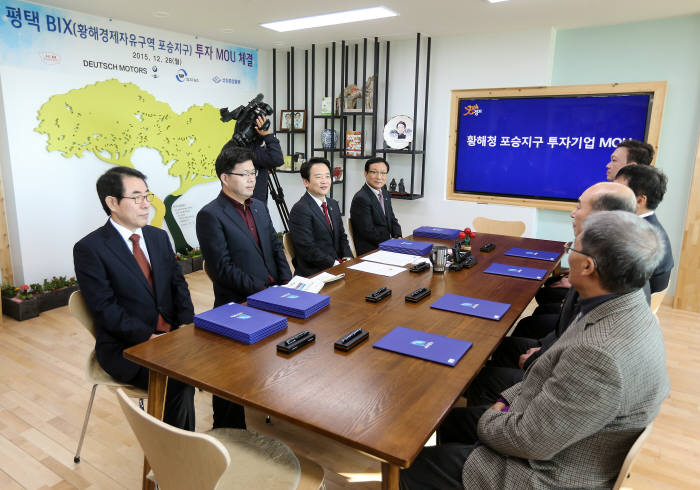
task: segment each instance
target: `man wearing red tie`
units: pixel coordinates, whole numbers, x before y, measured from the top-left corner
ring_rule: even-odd
[[[314,157],[301,164],[300,173],[307,191],[291,210],[289,219],[290,235],[296,252],[293,261],[295,274],[308,277],[346,260],[351,259],[352,255],[344,228],[338,203],[333,199],[326,196],[332,185],[330,164],[326,158]]]
[[[187,285],[177,262],[166,231],[147,225],[153,195],[149,191],[143,174],[137,170],[125,167],[113,167],[97,180],[97,191],[102,207],[110,218],[107,223],[77,242],[73,251],[76,276],[84,298],[97,327],[95,350],[98,362],[104,370],[116,379],[146,389],[149,377],[147,369],[123,358],[123,350],[192,322],[194,311]],[[188,430],[195,430],[194,391],[192,387],[171,378],[168,383],[164,415],[164,422]]]

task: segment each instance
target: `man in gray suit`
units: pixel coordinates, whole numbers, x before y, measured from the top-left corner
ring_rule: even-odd
[[[401,488],[476,488],[480,489],[525,488],[611,488],[629,449],[642,431],[656,416],[670,386],[666,371],[664,343],[657,321],[651,312],[641,289],[664,254],[664,243],[654,227],[631,213],[620,211],[604,211],[588,217],[570,252],[571,282],[581,296],[581,311],[560,339],[528,369],[523,380],[502,393],[499,401],[489,408],[482,407],[480,419],[476,408],[459,408],[452,411],[438,430],[439,446],[424,449],[410,468],[401,472]]]

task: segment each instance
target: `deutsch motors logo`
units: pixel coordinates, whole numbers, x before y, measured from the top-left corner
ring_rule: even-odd
[[[47,65],[56,65],[61,63],[61,58],[58,54],[50,52],[40,52],[39,55],[42,62]]]

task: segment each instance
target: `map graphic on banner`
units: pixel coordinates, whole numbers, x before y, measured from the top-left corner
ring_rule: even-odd
[[[46,77],[50,91],[55,73],[58,90],[42,95],[34,93],[23,101],[12,101],[7,88],[2,86],[8,121],[14,112],[32,111],[36,116],[34,127],[21,128],[23,138],[31,138],[26,132],[39,133],[49,157],[31,160],[48,164],[55,158],[71,159],[75,164],[116,165],[139,168],[138,151],[149,149],[157,152],[162,164],[162,176],[148,172],[150,188],[153,181],[167,182],[168,190],[159,190],[152,204],[155,211],[150,224],[160,227],[164,221],[177,249],[182,252],[191,248],[176,218],[179,214],[173,210],[173,203],[196,185],[218,181],[213,164],[221,148],[231,137],[236,124],[220,122],[219,107],[245,105],[258,91],[258,51],[96,16],[19,1],[0,1],[0,65],[4,81],[13,77]]]

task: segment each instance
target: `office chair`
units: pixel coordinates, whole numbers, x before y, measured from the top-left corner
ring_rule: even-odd
[[[637,438],[635,442],[629,450],[613,487],[613,490],[619,490],[626,479],[629,478],[631,468],[640,449],[645,441],[651,433],[653,428],[653,421],[646,426],[646,427],[642,433]]]
[[[473,227],[477,232],[513,236],[521,236],[524,234],[526,227],[525,223],[521,221],[507,221],[495,220],[483,217],[478,217],[473,220]]]

